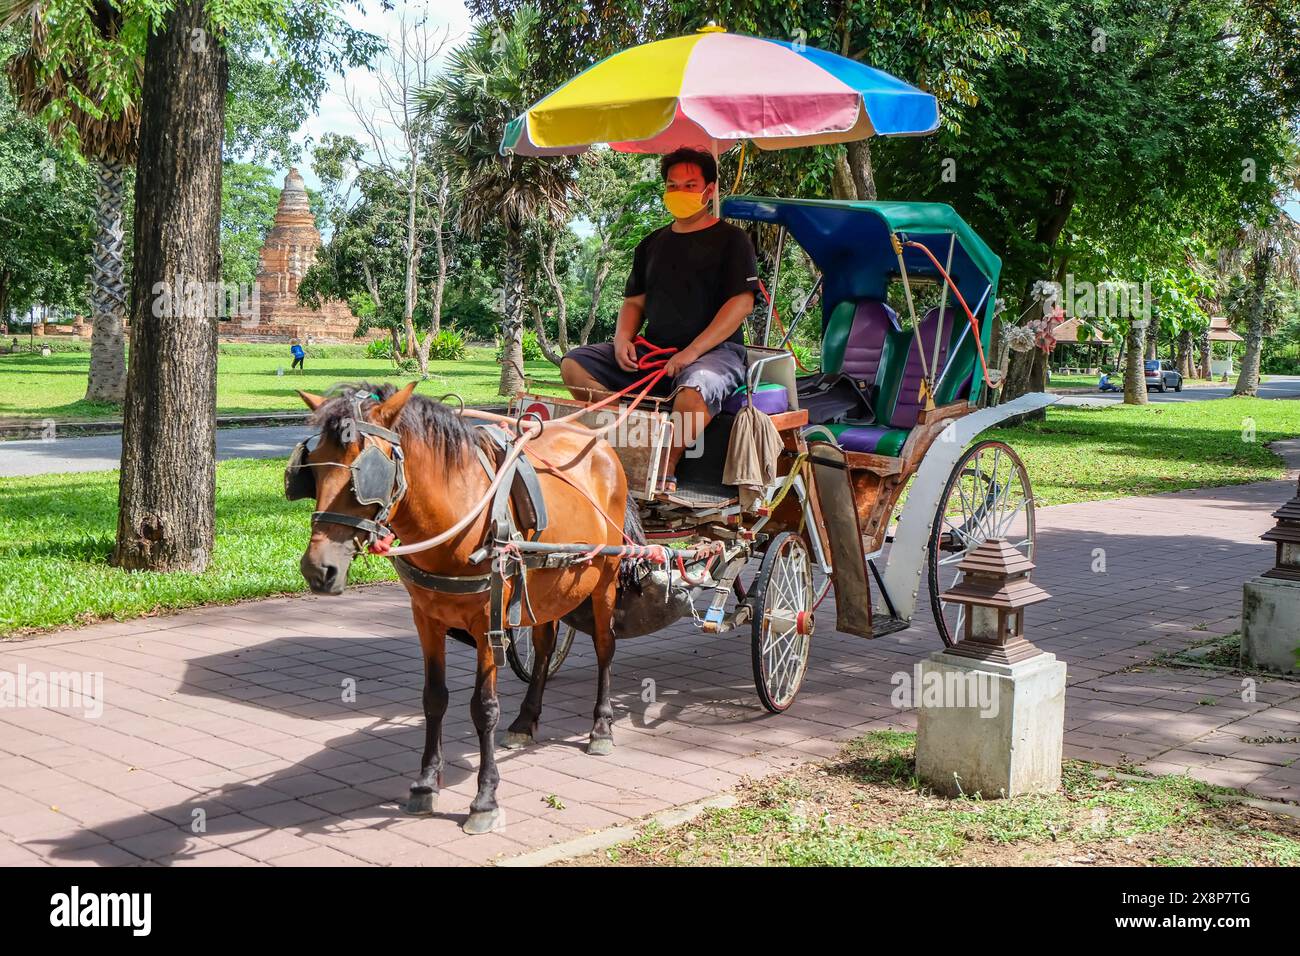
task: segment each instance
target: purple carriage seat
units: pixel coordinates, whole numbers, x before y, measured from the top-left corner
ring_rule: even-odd
[[[910,332],[906,334],[907,358],[889,422],[893,428],[908,429],[915,427],[922,405],[919,395],[923,374],[922,358],[916,347],[915,336]],[[926,365],[934,364],[935,368],[931,370],[936,381],[944,369],[955,315],[953,309],[946,310],[943,340],[939,343],[938,362],[934,363],[934,342],[938,327],[939,308],[932,308],[921,320],[919,325],[920,339],[925,352],[924,361]],[[900,334],[900,346],[905,341]]]
[[[776,415],[789,411],[789,399],[787,387],[777,383],[761,383],[756,389],[753,396],[753,403],[756,409],[768,415]],[[727,413],[736,414],[744,407],[747,401],[747,387],[742,385],[723,402],[722,411]]]
[[[841,372],[868,385],[875,383],[889,333],[898,328],[897,314],[887,304],[872,300],[862,300],[853,305],[850,312],[848,303],[843,304],[834,311],[825,331],[823,351],[823,372]],[[837,362],[835,352],[840,352]]]
[[[831,440],[850,451],[898,456],[910,431],[916,424],[922,404],[919,395],[923,369],[922,358],[917,348],[915,334],[910,330],[899,330],[891,334],[889,343],[890,355],[882,380],[882,392],[878,413],[887,420],[878,423],[852,422],[834,423],[807,429],[804,435],[811,440]],[[926,364],[934,361],[934,341],[938,325],[939,309],[933,308],[920,320],[919,329]],[[952,337],[952,309],[945,314],[944,332],[939,348],[936,376],[944,370]],[[957,336],[959,343],[968,330],[964,328]],[[896,376],[896,385],[890,385]]]

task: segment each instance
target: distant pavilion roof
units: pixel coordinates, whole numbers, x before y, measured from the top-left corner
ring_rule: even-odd
[[[1226,317],[1217,316],[1211,318],[1209,337],[1210,341],[1244,342],[1244,338],[1232,330]]]
[[[1058,343],[1111,344],[1115,344],[1102,333],[1082,328],[1080,319],[1067,319],[1052,330],[1053,335]]]

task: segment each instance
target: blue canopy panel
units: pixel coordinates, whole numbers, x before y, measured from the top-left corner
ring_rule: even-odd
[[[787,199],[734,196],[723,201],[722,213],[727,218],[783,225],[815,262],[823,277],[823,331],[835,307],[845,301],[873,300],[885,302],[889,283],[899,277],[899,265],[889,237],[893,234],[926,246],[942,266],[947,264],[950,242],[955,238],[949,275],[980,322],[980,340],[986,355],[989,349],[1001,261],[949,205],[936,203],[876,202]],[[942,283],[939,271],[921,250],[904,246],[903,258],[909,277],[922,277]],[[949,302],[950,314],[966,319],[954,296]]]

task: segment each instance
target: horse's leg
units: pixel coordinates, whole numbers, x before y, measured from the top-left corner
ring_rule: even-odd
[[[426,722],[425,746],[422,756],[420,774],[412,784],[406,810],[411,813],[428,814],[434,811],[442,782],[443,760],[441,732],[449,697],[446,681],[446,627],[416,612],[416,622],[424,657],[425,679],[423,694],[423,706]]]
[[[523,747],[533,742],[538,728],[544,690],[551,658],[555,647],[557,626],[555,622],[536,623],[532,628],[533,658],[533,670],[529,685],[518,716],[508,729],[503,746],[507,749]]]
[[[464,825],[465,832],[472,834],[488,833],[498,825],[500,813],[496,797],[499,775],[495,755],[495,730],[499,721],[500,709],[496,686],[496,665],[492,647],[485,630],[476,630],[478,653],[476,683],[470,707],[472,719],[479,737],[480,749],[480,763],[477,794],[470,806],[470,814]]]
[[[612,733],[613,711],[610,695],[612,662],[615,644],[612,626],[616,596],[618,565],[616,558],[608,563],[608,570],[591,595],[594,620],[594,632],[593,641],[598,663],[597,698],[593,716],[594,721],[587,750],[588,755],[609,755],[613,749],[613,737]]]

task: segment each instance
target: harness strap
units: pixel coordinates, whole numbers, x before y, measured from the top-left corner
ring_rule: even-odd
[[[390,559],[399,578],[422,589],[451,594],[467,594],[482,593],[490,588],[491,573],[462,576],[438,575],[419,568],[400,556],[392,556]]]
[[[322,522],[338,524],[355,528],[379,538],[390,536],[393,532],[385,525],[375,520],[334,512],[313,512],[311,518],[312,523]]]

